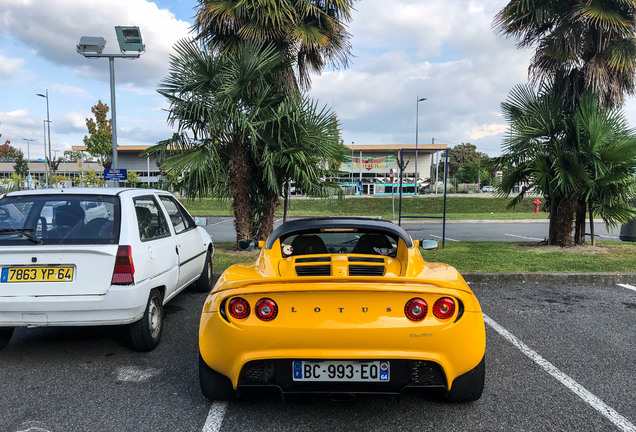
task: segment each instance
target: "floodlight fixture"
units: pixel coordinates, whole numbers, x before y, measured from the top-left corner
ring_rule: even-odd
[[[82,36],[78,45],[77,46],[77,52],[81,54],[87,53],[91,53],[102,54],[106,43],[106,40],[102,37]]]
[[[142,38],[139,27],[135,26],[115,26],[115,30],[120,48],[121,52],[135,51],[140,52],[145,52],[145,47],[143,43]]]

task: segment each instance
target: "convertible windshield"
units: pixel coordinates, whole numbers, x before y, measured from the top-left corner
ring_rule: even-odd
[[[119,203],[116,197],[92,195],[36,195],[8,196],[0,200],[0,244],[113,244],[118,241],[119,233]]]
[[[389,233],[356,229],[324,230],[312,230],[311,232],[293,233],[281,239],[281,250],[284,257],[313,254],[342,253],[389,256],[395,257],[397,250],[397,239]]]

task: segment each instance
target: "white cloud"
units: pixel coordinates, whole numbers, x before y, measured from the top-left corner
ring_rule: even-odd
[[[168,57],[175,42],[189,34],[189,23],[176,19],[172,13],[164,9],[159,9],[155,3],[144,0],[111,0],[106,2],[95,0],[78,1],[74,0],[39,1],[20,1],[14,0],[4,4],[2,18],[3,30],[9,32],[18,40],[35,51],[40,56],[55,64],[75,67],[78,75],[97,76],[104,80],[108,80],[108,62],[103,59],[87,59],[76,53],[76,46],[81,36],[102,36],[108,41],[104,53],[120,53],[114,30],[114,25],[139,25],[147,51],[137,60],[116,60],[116,74],[118,82],[125,83],[132,82],[146,86],[155,86],[167,72]]]
[[[507,130],[508,126],[507,124],[490,124],[486,125],[482,125],[474,128],[467,133],[470,139],[476,140],[481,139],[487,137],[498,135],[503,133]]]
[[[501,124],[500,105],[513,85],[526,81],[529,52],[518,52],[513,43],[495,34],[491,27],[493,17],[503,5],[500,0],[469,1],[415,0],[365,0],[357,3],[351,27],[354,59],[350,69],[326,73],[314,79],[310,95],[333,107],[342,121],[344,141],[365,144],[398,143],[411,144],[415,142],[416,102],[417,96],[429,99],[419,104],[419,143],[430,143],[432,139],[454,143],[478,140],[490,153],[497,152],[503,129],[488,125]]]
[[[21,75],[22,68],[24,68],[25,60],[21,58],[10,58],[0,55],[0,82],[5,81],[9,82],[14,81]]]

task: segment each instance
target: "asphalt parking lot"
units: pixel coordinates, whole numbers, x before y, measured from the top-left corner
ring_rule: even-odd
[[[206,295],[189,291],[177,297],[167,306],[164,338],[155,352],[139,353],[131,350],[118,327],[18,329],[8,347],[0,353],[0,431],[60,432],[65,431],[242,431],[258,430],[297,431],[347,430],[354,431],[451,430],[529,430],[636,431],[635,367],[636,351],[636,287],[629,285],[574,285],[526,284],[512,286],[481,284],[473,287],[481,302],[487,323],[487,381],[483,397],[475,403],[451,405],[437,402],[430,396],[406,394],[399,400],[393,397],[368,395],[349,401],[333,401],[321,396],[293,396],[283,400],[274,393],[255,395],[230,403],[211,403],[203,398],[199,390],[197,366],[197,336],[199,313]]]

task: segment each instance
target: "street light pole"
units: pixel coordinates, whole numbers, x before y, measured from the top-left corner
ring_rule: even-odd
[[[31,139],[25,138],[21,138],[26,141],[27,141],[27,162],[31,161],[30,160],[30,142],[35,140]]]
[[[418,158],[418,140],[419,112],[419,102],[427,100],[427,98],[419,98],[418,94],[416,98],[417,99],[416,106],[416,129],[415,152],[415,163],[414,167],[415,173],[415,194],[419,196],[418,177],[419,177],[418,172],[417,166]]]
[[[115,26],[115,30],[121,52],[121,54],[102,54],[106,41],[103,37],[99,37],[81,36],[80,42],[77,46],[77,52],[87,58],[109,58],[109,64],[110,74],[111,110],[112,157],[111,169],[116,170],[118,166],[117,139],[116,110],[115,89],[114,58],[136,59],[139,58],[142,52],[145,52],[145,45],[143,45],[141,34],[139,28],[135,26]],[[136,54],[125,54],[129,51],[136,51]],[[114,179],[114,186],[117,187],[119,182]]]
[[[46,142],[47,144],[46,135],[46,120],[43,120],[43,134],[44,152],[43,156],[44,156],[45,179],[45,180],[44,184],[48,186],[48,176],[49,178],[48,171],[48,166],[46,162]]]
[[[44,94],[38,94],[36,95],[41,97],[46,98],[47,110],[47,121],[46,119],[48,130],[48,162],[50,165],[51,161],[51,146],[50,125],[50,119],[49,104],[48,89],[46,89],[46,93]],[[46,158],[46,143],[45,145],[45,160]]]

